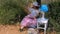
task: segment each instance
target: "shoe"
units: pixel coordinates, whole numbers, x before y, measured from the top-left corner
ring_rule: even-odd
[[[22,30],[24,29],[20,29],[20,32],[24,31]]]

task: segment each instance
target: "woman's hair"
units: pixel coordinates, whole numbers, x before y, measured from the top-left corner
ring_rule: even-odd
[[[27,9],[30,8],[32,5],[31,6],[32,2],[28,2],[24,9],[27,14],[30,14],[30,11]]]
[[[32,3],[33,2],[28,2],[27,5],[27,7],[29,7],[33,6]]]
[[[39,9],[39,7],[38,6],[34,6],[31,8]]]

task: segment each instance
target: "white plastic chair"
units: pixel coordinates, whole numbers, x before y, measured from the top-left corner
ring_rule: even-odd
[[[48,23],[48,19],[44,18],[44,13],[42,13],[42,17],[37,19],[37,29],[44,29],[44,34],[46,34],[47,25]],[[44,27],[40,27],[40,25],[44,25]]]

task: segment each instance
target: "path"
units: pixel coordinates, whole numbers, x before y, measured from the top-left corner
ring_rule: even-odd
[[[22,32],[19,31],[19,26],[12,25],[8,25],[4,26],[5,25],[0,25],[0,34],[27,34],[27,30]]]

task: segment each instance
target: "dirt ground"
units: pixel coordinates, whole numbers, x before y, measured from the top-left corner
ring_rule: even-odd
[[[21,27],[14,25],[0,25],[0,34],[27,34],[27,30],[26,30],[22,32],[19,31],[19,28]],[[40,34],[42,34],[41,32]],[[50,34],[51,34],[51,33],[50,32]],[[52,34],[53,34],[53,33],[52,32]]]

